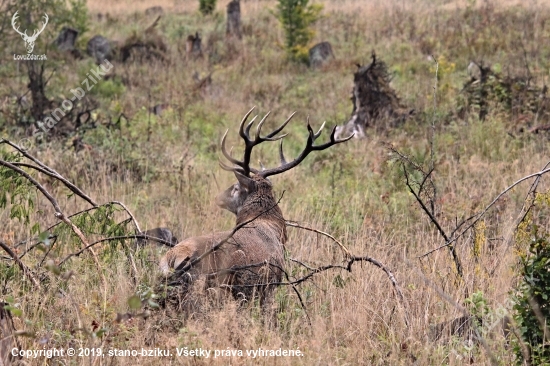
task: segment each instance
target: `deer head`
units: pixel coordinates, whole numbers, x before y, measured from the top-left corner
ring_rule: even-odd
[[[45,28],[47,24],[49,19],[47,14],[44,14],[44,20],[42,28],[39,30],[34,30],[33,35],[28,37],[26,29],[24,33],[19,31],[19,26],[16,27],[16,21],[18,17],[18,11],[12,16],[12,26],[17,33],[20,34],[24,41],[26,49],[29,54],[33,51],[36,39],[37,39],[38,35],[42,33]]]

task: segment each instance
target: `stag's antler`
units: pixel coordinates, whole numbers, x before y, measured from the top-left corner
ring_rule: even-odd
[[[244,127],[246,121],[254,109],[253,107],[244,117],[240,125],[239,133],[245,142],[244,160],[240,161],[232,157],[231,152],[226,152],[225,143],[228,131],[224,135],[221,142],[222,152],[225,157],[236,166],[230,167],[220,161],[220,166],[224,169],[230,171],[237,172],[248,177],[252,173],[266,178],[270,176],[282,173],[291,169],[298,165],[313,151],[317,151],[326,149],[334,145],[350,140],[354,134],[348,137],[340,139],[335,138],[336,127],[333,128],[329,142],[319,145],[314,145],[315,140],[319,137],[325,125],[325,122],[315,134],[309,122],[309,116],[307,127],[309,135],[306,146],[297,158],[290,162],[287,162],[284,156],[282,144],[284,138],[287,134],[277,136],[290,121],[296,112],[292,113],[282,125],[264,137],[260,137],[261,127],[271,112],[267,113],[258,124],[254,140],[250,138],[250,130],[257,116],[256,116]],[[260,171],[250,166],[250,160],[253,147],[265,141],[276,141],[281,140],[279,148],[279,154],[281,162],[281,166],[270,169],[263,169]]]
[[[245,128],[245,124],[248,118],[255,108],[254,106],[244,117],[240,125],[239,134],[245,142],[245,148],[243,160],[240,161],[232,157],[231,152],[227,152],[225,145],[226,138],[229,130],[227,130],[222,139],[221,143],[222,153],[232,164],[236,165],[236,167],[230,167],[220,161],[220,166],[224,169],[230,171],[236,171],[248,177],[251,173],[258,174],[258,170],[250,166],[250,161],[252,150],[255,146],[265,141],[276,141],[284,138],[287,134],[276,136],[290,121],[296,112],[292,113],[283,124],[264,137],[260,136],[262,126],[271,112],[268,112],[261,120],[257,126],[254,141],[250,137],[250,130],[254,122],[258,116],[253,117]]]
[[[317,151],[324,150],[334,145],[350,140],[354,135],[353,133],[348,137],[340,139],[335,138],[336,126],[333,129],[331,133],[329,142],[319,145],[314,145],[315,140],[320,136],[325,125],[325,121],[315,134],[309,122],[309,116],[307,122],[307,127],[309,135],[306,146],[297,158],[290,162],[286,162],[283,151],[282,142],[280,143],[279,152],[281,162],[280,166],[275,168],[263,170],[257,174],[265,178],[282,173],[291,169],[298,165],[313,151]]]

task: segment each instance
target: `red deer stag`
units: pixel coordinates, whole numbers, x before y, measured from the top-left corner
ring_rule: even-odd
[[[228,166],[220,161],[221,168],[234,172],[238,182],[219,195],[215,200],[218,205],[236,214],[236,228],[232,231],[218,232],[202,236],[185,239],[167,252],[160,262],[160,268],[165,275],[176,276],[177,280],[168,283],[184,286],[186,291],[193,282],[201,277],[205,279],[207,287],[221,287],[230,289],[235,298],[244,298],[248,300],[258,296],[262,304],[273,292],[273,284],[281,282],[283,273],[283,246],[287,240],[287,236],[285,220],[274,195],[272,183],[266,178],[287,171],[297,166],[313,151],[319,151],[349,140],[352,136],[336,140],[334,128],[329,142],[314,146],[315,141],[320,135],[324,124],[315,134],[308,122],[307,127],[309,134],[306,146],[296,159],[286,163],[282,148],[282,139],[286,134],[277,136],[289,122],[294,114],[289,117],[283,124],[265,137],[261,137],[261,129],[269,113],[258,123],[254,140],[250,136],[250,130],[256,117],[244,127],[253,109],[244,116],[238,132],[245,144],[244,156],[242,161],[235,159],[226,149],[225,144],[228,130],[221,140],[222,153],[233,166]],[[274,168],[259,170],[250,166],[251,155],[253,148],[263,142],[281,140],[279,152],[282,165]]]

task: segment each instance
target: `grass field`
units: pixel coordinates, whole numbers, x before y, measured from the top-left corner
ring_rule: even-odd
[[[208,364],[345,365],[416,365],[510,364],[516,359],[499,329],[484,326],[485,345],[467,344],[458,336],[432,341],[429,330],[436,324],[460,317],[473,299],[484,301],[492,315],[502,308],[510,310],[509,299],[518,280],[518,256],[525,252],[528,233],[516,229],[532,180],[527,180],[506,193],[455,245],[464,276],[460,279],[449,251],[444,248],[418,258],[446,242],[407,188],[401,165],[390,145],[424,168],[434,165],[435,217],[449,236],[458,222],[484,210],[500,192],[521,178],[540,171],[550,159],[548,132],[530,133],[529,128],[549,123],[548,116],[492,103],[486,119],[480,120],[475,110],[459,113],[465,102],[464,85],[469,79],[467,68],[471,61],[482,62],[508,77],[529,78],[531,87],[541,89],[550,76],[550,4],[546,1],[316,1],[324,6],[323,17],[315,25],[315,42],[331,41],[336,59],[318,71],[287,60],[283,46],[285,37],[273,13],[277,1],[242,1],[243,40],[231,43],[225,39],[225,9],[228,2],[219,0],[214,15],[201,16],[197,0],[87,1],[89,28],[76,42],[84,51],[88,40],[98,33],[121,43],[139,34],[156,19],[145,15],[145,9],[160,5],[165,11],[156,29],[167,48],[165,62],[114,62],[110,76],[102,80],[87,94],[97,102],[95,127],[58,136],[62,126],[55,126],[43,142],[34,144],[29,152],[67,178],[100,204],[120,200],[134,215],[142,228],[171,227],[178,239],[233,228],[234,216],[214,205],[214,197],[236,180],[234,176],[218,167],[219,140],[229,128],[228,144],[240,149],[237,129],[242,116],[254,105],[258,114],[272,111],[265,129],[273,128],[297,110],[285,142],[286,156],[295,156],[306,143],[306,117],[316,129],[326,120],[328,127],[346,122],[352,109],[350,96],[356,64],[368,64],[373,50],[389,67],[392,83],[403,104],[418,111],[415,116],[396,128],[376,127],[367,130],[367,138],[344,143],[308,157],[298,168],[272,179],[285,218],[331,234],[357,256],[372,256],[393,271],[406,299],[402,305],[386,273],[369,263],[354,263],[351,272],[340,269],[325,270],[297,287],[305,303],[305,310],[290,286],[277,289],[275,319],[266,320],[253,304],[241,308],[233,301],[185,321],[177,314],[152,309],[150,318],[115,321],[117,314],[132,312],[127,299],[154,286],[158,278],[157,263],[164,249],[153,246],[133,251],[134,270],[120,242],[95,245],[98,264],[88,252],[70,259],[56,272],[60,261],[82,245],[66,227],[49,251],[31,250],[22,260],[45,280],[37,291],[9,259],[0,262],[1,294],[22,311],[14,313],[15,327],[33,334],[19,339],[23,349],[85,347],[112,350],[171,349],[173,357],[64,357],[29,359],[27,364],[106,365]],[[64,100],[95,66],[92,58],[75,59],[48,48],[47,76],[54,70],[45,92],[50,99]],[[344,263],[345,258],[338,246],[326,236],[289,227],[288,257],[316,266]],[[57,222],[51,204],[38,192],[29,195],[34,201],[27,224],[12,217],[11,200],[0,214],[0,240],[12,246],[31,236],[31,225],[38,223],[42,231]],[[0,82],[0,109],[13,111],[16,98],[27,91],[27,71],[11,55],[24,52],[22,40],[17,36],[1,51]],[[52,178],[32,173],[58,201],[66,215],[91,207]],[[6,112],[0,114],[0,136],[16,142],[28,135],[32,121],[22,122]],[[243,350],[244,356],[177,357],[174,350],[185,347],[209,350]],[[198,31],[202,35],[204,56],[194,60],[185,55],[185,37]],[[246,350],[300,349],[301,357],[246,357]],[[279,157],[274,145],[260,146],[254,159],[272,167]],[[77,221],[90,241],[103,237],[101,222]],[[530,220],[549,231],[547,206],[541,205]],[[297,279],[307,272],[289,259],[287,271]],[[150,115],[148,108],[163,103],[172,105],[160,116]],[[211,74],[212,82],[201,89],[192,75],[203,79]],[[543,177],[537,191],[547,193],[550,185]],[[84,149],[73,149],[73,140],[81,139]],[[120,221],[128,217],[120,210],[113,217]],[[111,126],[123,112],[119,129]],[[49,42],[53,41],[58,30],[50,29]]]

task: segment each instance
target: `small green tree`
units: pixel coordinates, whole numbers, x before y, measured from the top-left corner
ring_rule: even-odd
[[[321,4],[309,4],[309,0],[279,0],[278,2],[276,15],[284,30],[285,34],[285,48],[288,53],[290,58],[294,60],[307,62],[308,54],[308,46],[314,35],[313,30],[309,27],[320,18],[320,14],[323,8]]]
[[[514,317],[521,340],[515,343],[514,349],[519,364],[546,365],[550,364],[550,335],[548,330],[550,325],[550,235],[540,226],[533,223],[530,214],[519,228],[519,236],[529,240],[528,246],[529,250],[527,254],[521,255],[521,274],[522,278],[518,286],[514,298]],[[550,193],[539,194],[535,202],[547,206],[550,201]]]
[[[215,9],[217,0],[199,0],[199,9],[202,14],[205,15],[212,14]]]

